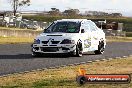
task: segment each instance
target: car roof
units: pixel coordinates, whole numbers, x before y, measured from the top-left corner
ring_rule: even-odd
[[[62,22],[66,21],[75,22],[81,22],[86,21],[90,21],[92,20],[82,19],[62,19],[60,20],[55,21],[58,22]]]

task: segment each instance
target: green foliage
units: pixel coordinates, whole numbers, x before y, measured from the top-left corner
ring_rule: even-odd
[[[18,11],[18,8],[26,5],[29,6],[30,4],[30,0],[10,0],[10,4],[12,5],[14,16],[16,16],[16,12]]]
[[[38,16],[25,16],[22,18],[30,20],[42,21],[47,22],[51,22],[55,20],[61,19],[61,17],[50,17]]]
[[[126,37],[132,37],[132,32],[127,32],[126,35]]]
[[[74,19],[79,17],[72,17],[58,16],[41,16],[35,15],[37,16],[23,16],[23,19],[33,20],[47,22],[52,22],[56,20],[65,19]]]
[[[59,9],[55,8],[51,8],[51,11],[47,12],[52,16],[59,16],[60,14],[60,13]]]
[[[69,10],[65,10],[63,13],[67,16],[77,16],[79,12],[79,10],[77,9],[67,9]]]

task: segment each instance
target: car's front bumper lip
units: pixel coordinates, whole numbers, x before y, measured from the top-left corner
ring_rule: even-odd
[[[75,50],[76,50],[76,44],[65,44],[51,45],[37,44],[33,44],[31,46],[32,48],[32,52],[45,53],[69,53]],[[47,49],[48,49],[48,48],[52,50],[52,48],[57,49],[57,50],[50,51],[48,50]],[[37,46],[38,49],[37,50],[35,49]],[[42,50],[45,49],[47,50],[48,51]]]

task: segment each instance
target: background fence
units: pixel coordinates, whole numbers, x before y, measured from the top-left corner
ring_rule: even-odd
[[[9,36],[22,37],[34,37],[38,35],[40,32],[41,34],[41,31],[48,27],[51,23],[52,22],[47,22],[37,21],[30,19],[32,20],[23,19],[20,21],[19,19],[19,21],[15,19],[11,22],[8,23],[4,22],[1,18],[0,20],[0,24],[1,26],[12,27],[12,26],[15,27],[25,29],[31,29],[29,30],[20,30],[22,31],[18,30],[7,30],[1,29],[0,32],[0,36],[7,36],[11,37]],[[104,29],[103,29],[106,34],[106,36],[124,36],[122,37],[126,36],[126,32],[122,31],[122,28],[120,28],[121,30]],[[32,31],[34,30],[41,30],[39,31]]]

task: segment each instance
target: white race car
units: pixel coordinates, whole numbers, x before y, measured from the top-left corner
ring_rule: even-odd
[[[63,53],[67,53],[72,55],[81,56],[83,55],[81,54],[87,53],[92,51],[93,52],[96,54],[103,54],[106,43],[105,38],[105,34],[102,30],[97,27],[95,23],[90,20],[84,19],[61,19],[63,20],[58,20],[53,22],[48,28],[44,30],[44,32],[39,35],[34,39],[34,44],[33,42],[32,48],[33,56],[38,56],[42,54],[47,54],[54,53],[58,54]]]

